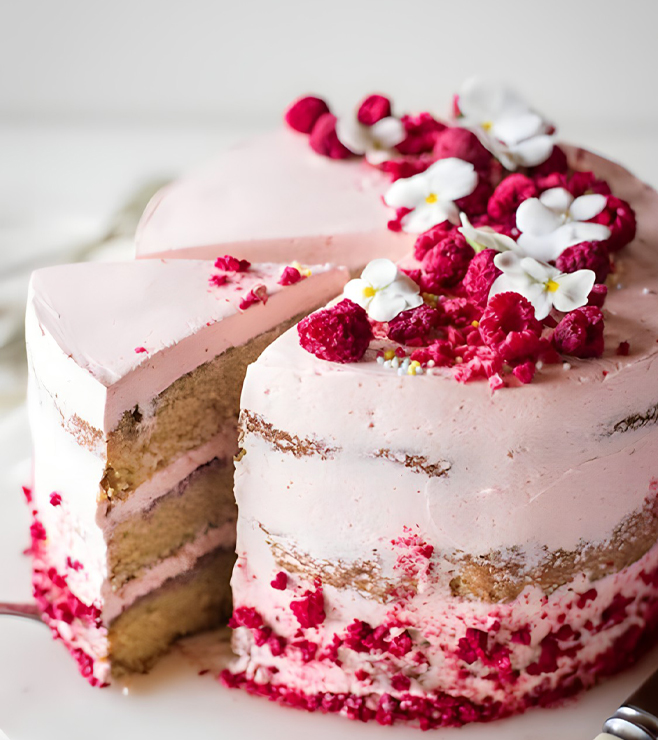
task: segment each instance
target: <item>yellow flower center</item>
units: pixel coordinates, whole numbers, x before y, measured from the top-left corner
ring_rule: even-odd
[[[435,204],[438,200],[438,196],[434,193],[430,193],[426,198],[426,203],[431,204]]]
[[[547,281],[545,285],[548,292],[552,292],[553,293],[557,291],[559,287],[558,283],[551,279]]]
[[[376,294],[376,290],[371,286],[370,286],[363,288],[363,296],[366,298],[371,298]]]
[[[481,127],[485,132],[489,132],[493,126],[493,122],[491,121],[486,121],[482,122]]]

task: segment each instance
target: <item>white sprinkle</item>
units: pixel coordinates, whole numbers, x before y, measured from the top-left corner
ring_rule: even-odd
[[[571,370],[571,364],[567,362],[564,362],[563,365],[563,370],[566,371],[567,371]]]
[[[389,369],[392,367],[391,360],[386,360],[383,364],[385,368]]]
[[[619,290],[624,288],[624,285],[621,283],[617,283],[615,287],[618,291]]]
[[[537,370],[541,370],[543,367],[543,361],[539,360],[538,360],[536,364],[536,368]]]
[[[122,694],[125,696],[129,695],[129,688],[126,686],[124,686],[122,690]]]
[[[410,363],[410,359],[408,357],[404,359],[401,366],[405,371],[409,368]]]
[[[397,370],[397,374],[400,376],[402,376],[406,375],[406,371],[401,367]]]
[[[433,360],[429,360],[427,364],[428,366],[428,367],[432,368],[435,367],[435,361]]]
[[[392,360],[392,367],[396,369],[399,368],[400,364],[400,361],[398,357],[396,355]]]
[[[645,287],[642,292],[643,292],[644,295],[653,294],[655,294],[655,291],[649,288],[647,288]]]
[[[422,367],[417,367],[415,373],[417,375],[422,375],[424,372]]]
[[[378,355],[380,356],[377,356],[377,363],[381,365],[382,363],[383,365],[385,361],[383,356],[382,355]]]

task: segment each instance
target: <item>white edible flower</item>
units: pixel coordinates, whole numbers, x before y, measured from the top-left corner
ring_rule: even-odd
[[[548,133],[549,127],[545,120],[530,108],[516,92],[502,85],[478,78],[471,78],[464,83],[458,95],[458,105],[463,117],[461,125],[474,131],[485,147],[494,154],[508,170],[514,170],[520,166],[535,166],[547,160],[554,148],[554,137]]]
[[[454,201],[470,195],[475,189],[479,180],[473,164],[456,158],[446,158],[436,162],[423,172],[408,178],[400,178],[392,184],[384,196],[385,203],[389,206],[397,208],[408,208],[413,210],[402,218],[402,230],[409,233],[422,233],[436,225],[448,220],[455,224],[459,223],[459,210]]]
[[[554,261],[568,247],[586,241],[599,241],[607,239],[611,232],[605,225],[587,222],[604,210],[607,200],[605,196],[598,194],[589,194],[574,198],[565,188],[553,188],[546,191],[538,198],[530,198],[522,202],[516,211],[516,224],[521,233],[518,239],[519,246],[530,256],[541,261]]]
[[[499,252],[512,251],[520,254],[521,250],[516,241],[512,238],[497,232],[490,227],[474,228],[466,214],[462,212],[460,215],[462,225],[458,230],[477,254],[485,249],[492,249]]]
[[[380,164],[397,156],[393,148],[404,140],[406,136],[406,131],[402,122],[393,116],[386,117],[369,126],[364,125],[359,122],[356,115],[339,118],[336,124],[336,134],[340,142],[353,153],[357,155],[364,155],[371,164]]]
[[[420,306],[423,302],[417,285],[407,276],[399,271],[396,265],[390,260],[381,258],[371,261],[364,270],[360,278],[349,281],[344,288],[344,296],[365,309],[370,317],[375,321],[384,322],[390,321],[402,311]]]
[[[595,282],[595,273],[591,270],[585,269],[566,274],[554,267],[540,262],[530,257],[522,257],[510,251],[498,254],[494,258],[494,263],[502,272],[491,286],[489,298],[497,294],[510,291],[518,293],[523,296],[533,305],[537,319],[542,320],[550,313],[552,306],[562,312],[568,312],[587,304],[589,294]]]

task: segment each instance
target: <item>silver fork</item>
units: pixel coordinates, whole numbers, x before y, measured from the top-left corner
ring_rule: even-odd
[[[35,604],[25,604],[0,602],[0,616],[10,616],[26,618],[42,622],[41,613],[37,605]]]

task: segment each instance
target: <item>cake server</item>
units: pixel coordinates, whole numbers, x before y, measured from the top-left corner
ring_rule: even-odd
[[[603,727],[604,732],[594,740],[658,740],[658,670],[635,692],[631,695],[615,714],[606,721]]]
[[[41,612],[36,604],[24,604],[0,602],[0,616],[14,616],[33,619],[38,621],[42,621],[41,616]]]

